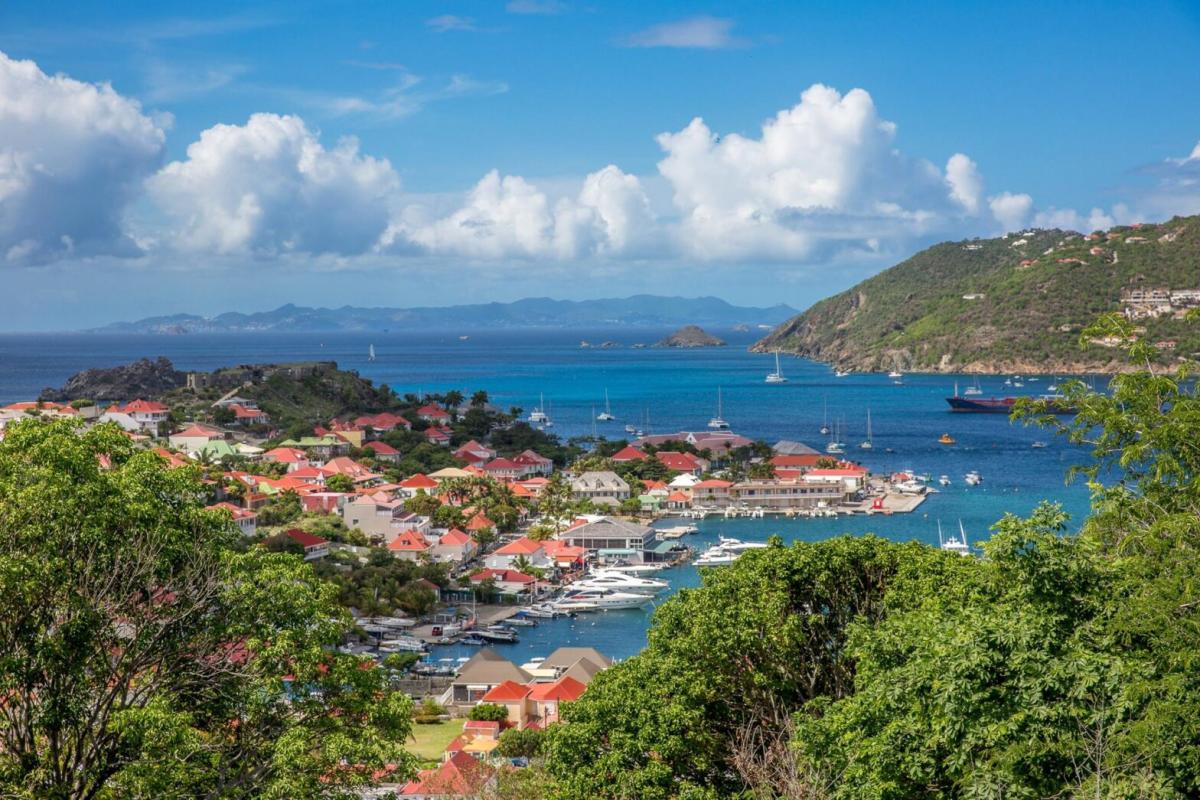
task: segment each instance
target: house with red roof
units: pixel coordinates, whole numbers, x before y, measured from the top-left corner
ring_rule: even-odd
[[[384,433],[399,428],[406,430],[411,430],[411,423],[404,417],[388,412],[384,412],[379,414],[359,416],[352,423],[360,429],[369,430],[375,434]]]
[[[582,547],[574,546],[565,541],[553,539],[541,542],[546,555],[557,569],[568,572],[575,571],[583,568],[587,551]]]
[[[550,568],[555,565],[548,556],[545,550],[544,543],[524,536],[504,545],[487,555],[485,562],[486,566],[495,569],[510,569],[516,560],[523,558],[533,567],[544,568]]]
[[[689,509],[692,504],[692,497],[687,493],[683,491],[675,491],[668,495],[665,502],[668,509],[673,510],[682,510]]]
[[[533,593],[536,589],[537,581],[535,577],[510,569],[498,569],[486,568],[470,576],[470,581],[473,586],[477,587],[485,581],[489,579],[493,580],[498,591],[502,593],[512,595]]]
[[[399,451],[382,441],[374,440],[363,444],[364,449],[371,450],[374,458],[378,461],[389,463],[395,463],[399,462],[401,455]]]
[[[817,468],[807,470],[803,476],[803,480],[811,482],[826,482],[830,480],[842,480],[848,494],[862,490],[866,485],[868,472],[866,468],[843,463],[836,468]]]
[[[474,532],[482,530],[495,530],[495,523],[480,511],[472,517],[468,522],[466,528],[468,532]]]
[[[610,459],[616,463],[623,463],[647,460],[649,457],[644,451],[632,446],[626,446],[611,456]]]
[[[393,554],[397,559],[409,561],[419,561],[424,556],[430,556],[433,545],[420,531],[410,530],[399,533],[392,541],[387,544],[387,550]]]
[[[565,675],[550,682],[534,682],[523,684],[508,680],[494,687],[484,695],[481,702],[502,705],[508,710],[508,725],[520,729],[533,727],[542,728],[559,720],[559,707],[561,703],[577,700],[583,695],[587,688],[585,684],[573,677]]]
[[[327,479],[332,476],[333,472],[317,466],[308,466],[288,471],[287,477],[294,480],[301,481],[312,486],[323,487]]]
[[[543,490],[548,482],[548,479],[544,477],[536,477],[519,481],[513,484],[513,487],[520,486],[531,497],[535,499],[540,497]]]
[[[431,525],[430,518],[406,511],[403,499],[389,499],[368,495],[363,495],[344,503],[341,508],[342,520],[348,528],[358,528],[372,540],[387,544],[401,534],[413,530],[425,536],[430,535]]]
[[[234,420],[235,424],[244,425],[249,425],[266,424],[270,422],[269,416],[266,412],[258,408],[235,403],[226,406],[234,415]]]
[[[171,446],[186,453],[198,452],[203,446],[212,441],[225,438],[223,433],[198,424],[191,424],[180,431],[172,434],[168,438]]]
[[[431,425],[448,425],[452,420],[452,416],[445,410],[434,404],[428,404],[418,408],[417,413],[420,418]]]
[[[352,493],[345,493],[326,491],[311,491],[300,495],[301,505],[305,512],[313,513],[330,514],[339,512],[342,505],[356,496]]]
[[[448,447],[450,445],[451,435],[445,430],[435,426],[431,426],[424,431],[424,435],[430,443]]]
[[[417,473],[402,481],[398,484],[402,495],[409,498],[414,497],[418,492],[423,491],[428,494],[433,493],[437,490],[439,485],[437,481],[422,473]]]
[[[123,405],[111,407],[105,411],[124,414],[131,418],[142,430],[153,433],[157,431],[159,424],[168,420],[170,408],[160,402],[137,399]]]
[[[368,485],[381,482],[381,477],[363,465],[346,456],[339,456],[329,460],[323,465],[323,469],[330,474],[339,474],[347,476],[357,485]]]
[[[298,448],[280,446],[264,452],[261,457],[262,461],[286,464],[289,471],[311,464],[305,451]]]
[[[462,750],[449,755],[437,768],[420,771],[417,777],[400,788],[396,796],[405,800],[449,800],[453,798],[473,798],[483,796],[496,782],[496,769]]]
[[[770,460],[771,464],[778,468],[803,469],[810,469],[816,467],[820,461],[831,459],[828,455],[817,453],[805,453],[803,454],[781,454],[773,456]]]
[[[221,502],[206,507],[210,510],[222,510],[229,513],[242,534],[248,536],[255,536],[257,515],[254,511],[235,505],[229,502]]]
[[[700,478],[709,468],[710,462],[694,454],[688,452],[660,451],[654,456],[671,471],[690,474]]]
[[[309,561],[320,559],[328,555],[329,551],[329,541],[323,538],[299,529],[290,529],[285,532],[285,536],[304,547],[304,560]]]
[[[454,528],[442,534],[430,553],[433,560],[439,562],[456,564],[464,562],[473,557],[478,550],[478,545],[474,539],[462,530]]]
[[[520,478],[526,478],[538,476],[546,477],[552,473],[554,468],[553,461],[531,450],[527,449],[513,457],[512,461],[521,467]]]
[[[504,481],[512,481],[522,476],[522,466],[509,459],[503,458],[496,458],[485,464],[482,468],[487,475],[497,480]]]
[[[497,457],[496,451],[491,448],[481,444],[475,440],[471,440],[456,449],[453,454],[455,458],[476,466],[480,466]]]

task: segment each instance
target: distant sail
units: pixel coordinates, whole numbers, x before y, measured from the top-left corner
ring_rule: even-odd
[[[376,356],[375,349],[373,343],[369,347],[368,361],[374,362],[376,360]]]

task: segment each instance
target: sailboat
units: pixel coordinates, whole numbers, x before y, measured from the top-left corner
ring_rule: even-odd
[[[788,380],[782,373],[780,365],[779,350],[775,350],[775,358],[776,364],[774,372],[768,374],[765,379],[765,382],[769,384],[780,384],[788,382]]]
[[[707,427],[711,429],[722,430],[730,428],[728,422],[723,419],[722,414],[722,396],[720,386],[718,389],[718,403],[717,414],[707,422]]]
[[[976,376],[973,384],[967,387],[963,392],[964,396],[979,396],[983,394],[981,386],[980,387],[978,376]]]
[[[830,431],[828,424],[827,403],[827,397],[823,397],[823,423],[820,429],[820,433],[823,435],[827,435]]]
[[[965,556],[970,555],[970,550],[966,535],[962,525],[961,520],[959,521],[960,535],[958,538],[952,534],[947,538],[944,539],[939,519],[938,525],[939,543],[939,547],[943,550]]]
[[[368,361],[372,362],[376,361],[376,356],[375,349],[372,343],[369,347]]]
[[[860,444],[860,449],[869,450],[873,449],[872,433],[871,428],[871,415],[869,407],[867,413],[867,439]]]
[[[833,454],[840,454],[844,453],[845,449],[844,443],[840,442],[840,418],[835,425],[835,433],[826,447],[826,453]]]
[[[605,389],[605,410],[600,414],[595,416],[595,419],[599,421],[612,421],[617,418],[611,413],[610,403],[609,405],[608,389]]]

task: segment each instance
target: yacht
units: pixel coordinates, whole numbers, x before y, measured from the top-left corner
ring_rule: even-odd
[[[980,484],[984,478],[976,471],[969,471],[964,477],[964,481],[969,485],[974,486]]]
[[[669,584],[664,580],[637,577],[619,573],[612,574],[594,573],[571,584],[571,588],[584,589],[608,589],[639,594],[656,594],[669,588]]]
[[[867,413],[867,417],[866,440],[860,443],[860,449],[869,450],[873,449],[871,422],[871,415],[869,407]]]
[[[927,487],[924,482],[914,479],[909,479],[895,484],[894,488],[899,492],[903,494],[923,494],[927,492]]]
[[[608,394],[608,390],[605,388],[605,410],[595,417],[597,421],[614,421],[616,418],[611,412]]]
[[[528,422],[536,424],[544,425],[550,422],[550,417],[545,411],[544,395],[539,395],[539,405],[531,411],[528,417]]]
[[[722,396],[721,389],[718,387],[718,403],[717,414],[707,422],[707,428],[718,430],[726,430],[730,427],[727,421],[724,420],[722,416],[723,409],[722,404]]]
[[[636,575],[641,575],[650,574],[661,571],[666,568],[667,564],[663,563],[652,563],[650,564],[614,565],[602,567],[603,571],[610,573],[616,573]]]
[[[392,653],[393,652],[401,652],[424,653],[428,648],[423,642],[415,638],[408,637],[396,639],[385,640],[380,643],[378,649],[382,652]]]
[[[939,477],[938,482],[943,487],[951,485],[951,480],[948,475],[943,474]]]
[[[568,589],[554,604],[555,608],[561,610],[618,610],[642,608],[653,600],[650,595],[625,592],[607,588],[580,588],[578,589]]]
[[[961,522],[959,522],[960,532],[959,537],[952,534],[944,538],[939,520],[938,526],[939,542],[939,547],[943,550],[949,552],[956,553],[962,556],[966,556],[970,555],[970,549],[968,544],[966,535]]]
[[[698,566],[725,566],[731,564],[746,552],[752,549],[759,549],[767,547],[767,543],[753,542],[744,542],[733,538],[719,537],[718,543],[704,551],[697,559],[695,563]]]
[[[762,542],[746,542],[730,537],[718,536],[718,546],[723,549],[738,553],[753,549],[762,549],[770,546],[766,543]]]
[[[842,378],[846,377],[850,374],[850,370],[845,370],[837,369],[834,374],[836,378]]]
[[[835,432],[824,451],[829,454],[841,454],[845,452],[845,445],[840,440],[840,423],[835,426]]]
[[[770,384],[778,384],[787,383],[788,379],[783,374],[781,370],[779,355],[779,350],[775,350],[775,359],[776,363],[774,372],[768,374],[765,379],[765,383]]]
[[[980,386],[978,377],[976,377],[974,383],[966,388],[963,393],[964,396],[981,396],[983,393],[981,386]]]
[[[1046,442],[1038,440],[1032,443],[1031,447],[1035,449],[1043,449],[1048,446]]]
[[[627,424],[624,428],[625,432],[631,434],[636,433],[637,429],[633,424]]]
[[[492,625],[485,628],[474,631],[475,635],[482,638],[486,641],[492,643],[516,643],[519,639],[516,631],[503,625]]]
[[[903,377],[903,373],[894,369],[888,373],[888,377],[894,379],[899,379]]]

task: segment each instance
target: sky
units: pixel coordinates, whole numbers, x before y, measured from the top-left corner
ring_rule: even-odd
[[[1200,2],[879,2],[671,3],[536,0],[240,3],[118,2],[60,5],[7,0],[0,13],[0,331],[66,330],[159,314],[265,310],[282,304],[384,306],[446,305],[537,296],[576,299],[634,294],[715,295],[740,304],[806,306],[941,240],[995,235],[1032,226],[1088,230],[1200,211]]]

